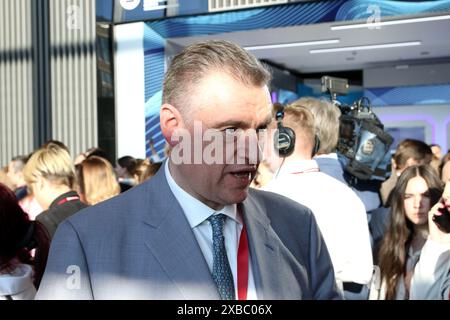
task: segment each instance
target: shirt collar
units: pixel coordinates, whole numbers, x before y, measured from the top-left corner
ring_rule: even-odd
[[[226,215],[241,224],[242,224],[242,219],[237,214],[237,208],[236,204],[228,205],[221,209],[217,211],[211,208],[200,201],[188,193],[179,186],[175,181],[171,175],[169,168],[169,160],[165,162],[164,168],[166,179],[168,183],[169,187],[182,208],[191,228],[195,228],[212,215],[221,213]]]
[[[331,153],[327,154],[323,154],[314,156],[314,158],[319,158],[317,159],[323,158],[327,158],[334,159],[338,160],[338,156],[337,153]]]

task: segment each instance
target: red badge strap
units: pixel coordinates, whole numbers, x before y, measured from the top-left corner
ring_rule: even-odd
[[[237,262],[238,262],[237,268],[238,274],[237,278],[238,290],[238,300],[247,300],[248,281],[249,269],[249,258],[248,241],[246,228],[244,223],[241,233],[239,242]]]
[[[310,168],[312,169],[307,169],[303,171],[293,172],[290,174],[301,174],[313,172],[318,172],[320,171],[319,168]]]
[[[57,202],[57,205],[61,205],[67,202],[74,201],[76,201],[80,199],[79,196],[70,196],[72,197],[68,197],[64,198]]]

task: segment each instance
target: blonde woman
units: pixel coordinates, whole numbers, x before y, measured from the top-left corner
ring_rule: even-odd
[[[65,148],[55,143],[51,142],[34,152],[29,160],[23,170],[24,177],[28,187],[30,188],[37,201],[44,211],[36,217],[36,220],[43,224],[52,238],[59,224],[64,220],[78,211],[86,207],[80,200],[79,195],[74,191],[75,173],[73,164],[69,154]]]
[[[91,156],[77,165],[77,175],[80,195],[83,202],[89,205],[93,205],[113,197],[120,193],[120,187],[111,164],[106,159],[96,156]]]

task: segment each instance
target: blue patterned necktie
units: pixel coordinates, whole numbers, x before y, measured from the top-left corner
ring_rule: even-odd
[[[233,277],[227,256],[223,232],[224,223],[227,216],[223,214],[216,214],[218,215],[213,215],[208,218],[212,226],[213,242],[213,268],[212,277],[217,287],[222,300],[235,300],[235,294]]]

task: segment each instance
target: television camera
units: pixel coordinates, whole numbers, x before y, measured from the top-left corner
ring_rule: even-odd
[[[386,170],[381,165],[393,142],[393,138],[388,133],[384,131],[384,126],[373,111],[368,97],[363,97],[356,101],[351,105],[341,104],[337,98],[340,95],[347,95],[349,87],[347,79],[324,76],[321,78],[322,84],[321,92],[328,92],[331,97],[331,101],[341,110],[340,125],[340,130],[337,148],[337,152],[344,164],[344,170],[353,176],[359,179],[364,180],[375,178],[385,178]]]

